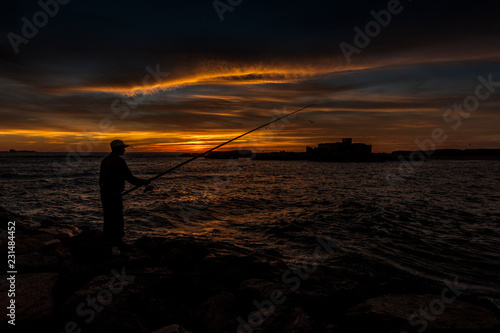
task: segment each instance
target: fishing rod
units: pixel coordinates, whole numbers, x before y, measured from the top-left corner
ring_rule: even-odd
[[[164,175],[173,171],[184,165],[189,163],[199,158],[204,156],[213,151],[244,136],[249,134],[255,131],[271,124],[301,111],[314,105],[315,104],[313,104],[306,106],[299,109],[286,115],[280,117],[276,119],[240,135],[217,146],[208,150],[193,157],[188,160],[181,163],[153,177],[147,180],[147,184],[163,176]],[[122,193],[122,197],[123,196],[143,186],[144,185],[136,185],[136,186]]]

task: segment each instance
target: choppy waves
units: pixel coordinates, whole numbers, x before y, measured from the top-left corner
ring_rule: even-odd
[[[312,254],[318,237],[332,239],[340,245],[339,251],[329,259],[328,264],[372,271],[384,269],[420,276],[430,280],[458,279],[477,292],[499,299],[500,261],[500,181],[498,174],[500,163],[489,161],[431,161],[419,166],[414,175],[393,189],[386,183],[384,174],[397,168],[398,163],[333,163],[258,161],[242,160],[198,160],[157,181],[157,190],[146,194],[137,191],[125,198],[125,212],[129,236],[136,237],[147,234],[169,236],[188,234],[201,238],[227,242],[278,256],[292,263],[307,260]],[[11,210],[39,218],[55,216],[76,224],[100,226],[101,212],[97,183],[100,158],[87,158],[72,172],[57,180],[49,157],[39,160],[18,158],[0,159],[2,196],[3,205]],[[178,163],[183,159],[154,155],[127,155],[127,160],[132,170],[140,177],[148,178]]]

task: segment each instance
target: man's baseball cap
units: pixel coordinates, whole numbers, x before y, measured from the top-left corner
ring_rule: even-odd
[[[113,140],[110,144],[111,148],[122,147],[126,148],[127,147],[131,147],[130,145],[126,145],[122,140]]]

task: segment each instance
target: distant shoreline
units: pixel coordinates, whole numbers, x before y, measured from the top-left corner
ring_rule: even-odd
[[[319,159],[313,158],[305,152],[291,152],[281,151],[256,153],[252,156],[254,160],[279,160],[283,161],[304,160],[314,160],[336,162],[372,162],[391,161],[408,160],[412,154],[423,156],[425,160],[500,160],[500,149],[438,149],[433,151],[429,151],[415,150],[417,151],[403,150],[394,151],[391,153],[372,153],[364,159],[358,161],[355,159],[330,158]],[[46,158],[55,157],[60,157],[68,153],[66,152],[52,152],[21,150],[11,150],[9,151],[0,151],[0,157],[42,157]],[[191,157],[196,156],[201,153],[177,152],[143,152],[129,151],[126,155],[163,155],[167,157]],[[228,151],[222,150],[214,156],[208,155],[207,158],[222,159],[249,158],[252,152],[246,149],[245,154],[239,154],[238,150]],[[86,157],[96,158],[108,154],[108,152],[94,152]]]

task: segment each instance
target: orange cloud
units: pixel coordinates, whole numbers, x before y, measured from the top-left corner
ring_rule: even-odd
[[[233,86],[250,85],[296,83],[314,77],[325,75],[339,75],[351,72],[368,71],[418,65],[421,64],[462,62],[482,60],[487,61],[500,61],[500,50],[490,48],[478,53],[476,49],[472,50],[465,45],[462,52],[456,52],[457,46],[452,48],[448,45],[434,46],[426,50],[400,52],[392,55],[385,54],[381,57],[374,56],[361,59],[356,63],[348,64],[342,58],[322,57],[302,59],[291,62],[286,61],[263,63],[247,63],[208,59],[193,65],[192,68],[179,73],[168,76],[161,82],[153,84],[123,85],[88,85],[57,88],[55,92],[64,92],[79,91],[115,93],[130,96],[141,94],[154,94],[159,92],[177,89],[182,87],[198,85],[228,85]]]

